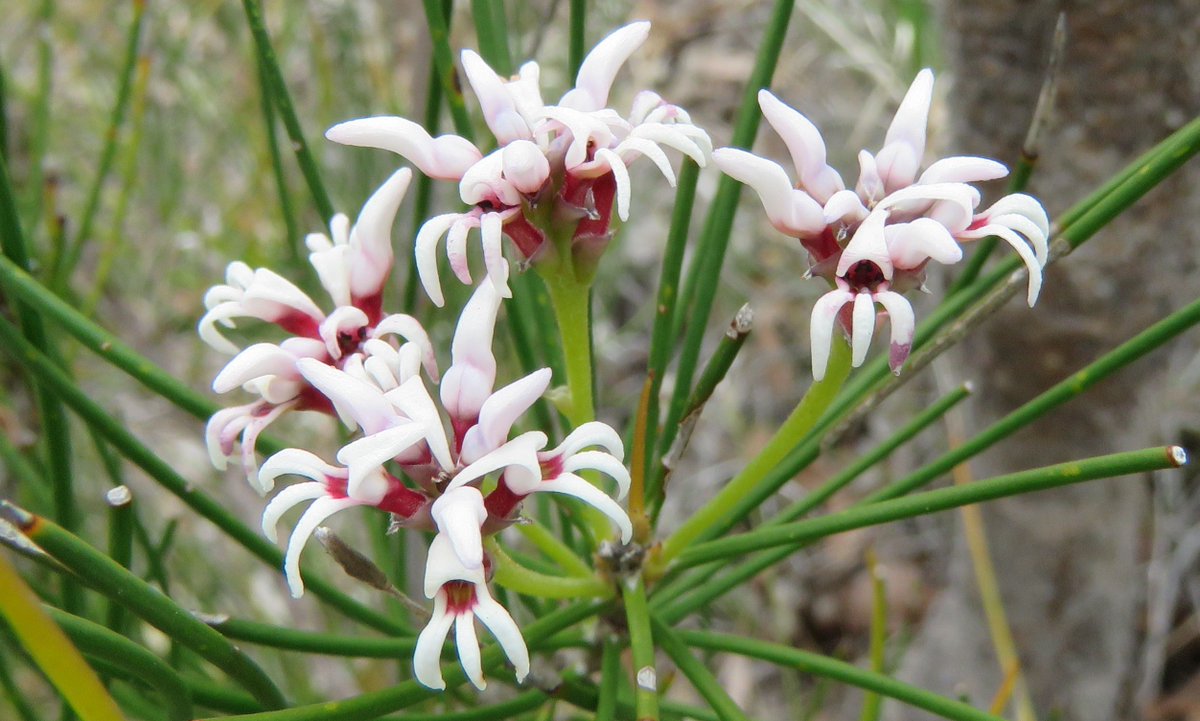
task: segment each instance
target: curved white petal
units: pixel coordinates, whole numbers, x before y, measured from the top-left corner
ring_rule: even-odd
[[[616,196],[618,216],[622,222],[627,222],[629,213],[629,206],[631,199],[631,190],[630,179],[627,167],[618,154],[608,149],[602,148],[596,151],[596,158],[607,164],[613,173],[616,186]]]
[[[584,111],[598,110],[606,106],[610,89],[618,71],[632,53],[645,41],[650,29],[650,22],[638,21],[627,25],[611,33],[598,43],[583,60],[576,78],[575,87],[563,96],[558,105]]]
[[[901,223],[885,227],[889,252],[895,266],[902,269],[913,269],[930,259],[942,264],[955,264],[963,258],[962,247],[942,224],[928,218],[919,218],[908,223]]]
[[[511,490],[517,495],[523,496],[536,491],[542,479],[538,451],[545,447],[548,439],[542,431],[531,431],[520,435],[488,453],[459,471],[447,486],[447,490],[458,488],[484,477],[497,470],[505,469],[505,480]]]
[[[347,488],[347,495],[376,503],[381,500],[381,496],[370,483],[373,475],[387,462],[395,458],[425,439],[426,431],[424,424],[418,423],[407,423],[371,434],[350,443],[340,449],[337,455],[338,461],[348,467],[349,473]]]
[[[285,375],[296,377],[296,357],[277,345],[269,343],[257,343],[243,350],[230,360],[218,374],[211,385],[215,393],[224,393],[233,390],[255,378],[265,375]]]
[[[596,446],[603,448],[618,459],[624,459],[624,449],[623,442],[619,434],[608,424],[598,421],[590,421],[579,426],[567,435],[561,444],[544,455],[549,456],[569,456],[574,455],[584,448]]]
[[[998,200],[981,214],[988,217],[1010,214],[1017,214],[1028,218],[1034,222],[1041,231],[1042,235],[1048,237],[1050,232],[1048,217],[1044,208],[1038,200],[1026,194],[1020,193],[1013,193]]]
[[[351,232],[351,246],[359,252],[351,267],[350,283],[352,292],[358,297],[370,296],[380,292],[391,269],[394,258],[393,245],[391,241],[392,229],[398,209],[406,194],[412,178],[412,171],[407,168],[401,168],[391,175],[372,195],[364,205]]]
[[[440,288],[437,254],[437,245],[441,238],[462,215],[457,213],[437,215],[426,221],[419,230],[414,244],[415,259],[419,278],[432,302],[439,307],[444,306],[444,298]]]
[[[345,332],[355,336],[358,330],[366,327],[369,323],[368,317],[364,311],[357,307],[350,305],[338,307],[332,311],[318,327],[318,333],[323,341],[330,357],[336,360],[342,357],[339,336]]]
[[[932,71],[927,68],[919,72],[912,83],[900,105],[886,134],[884,144],[886,146],[896,143],[903,143],[911,147],[919,161],[924,152],[928,115],[931,103],[934,78]]]
[[[705,132],[694,133],[690,131],[694,126],[675,124],[652,123],[636,126],[631,133],[629,137],[649,140],[660,145],[664,145],[684,154],[692,159],[701,167],[705,167],[708,157],[711,153],[711,142]]]
[[[825,228],[824,214],[820,204],[804,192],[794,188],[782,166],[742,150],[731,148],[723,148],[713,151],[713,159],[722,171],[731,177],[752,187],[759,196],[768,217],[772,224],[782,232],[793,236],[817,233]]]
[[[464,611],[458,615],[455,621],[456,641],[456,647],[462,667],[469,681],[479,690],[485,690],[487,685],[483,675],[479,645],[474,625],[474,615],[472,611]]]
[[[508,265],[503,256],[503,233],[502,226],[503,222],[501,214],[496,212],[489,212],[482,215],[480,221],[480,231],[485,265],[490,281],[497,290],[502,298],[511,298],[512,292],[508,285]]]
[[[876,317],[873,299],[870,292],[863,290],[856,295],[853,308],[852,323],[852,367],[860,367],[865,359],[873,336]]]
[[[412,162],[426,175],[432,178],[444,180],[459,180],[469,167],[481,159],[482,155],[470,141],[455,135],[443,135],[433,139],[421,125],[404,118],[392,116],[378,116],[347,121],[334,126],[325,133],[327,139],[345,145],[385,149],[398,154]]]
[[[889,365],[893,373],[898,374],[911,349],[915,330],[915,319],[912,307],[906,299],[901,295],[892,291],[883,291],[874,294],[874,299],[878,302],[888,311],[891,327],[891,335],[889,353]]]
[[[856,192],[846,189],[837,192],[830,196],[823,207],[823,218],[827,224],[840,222],[852,225],[860,222],[869,215],[869,211],[863,203]]]
[[[803,115],[778,99],[765,88],[758,92],[758,102],[765,118],[783,140],[789,151],[804,189],[820,203],[826,203],[832,195],[845,188],[840,175],[826,163],[826,147],[817,127]]]
[[[487,593],[486,587],[477,586],[477,601],[474,610],[475,615],[489,630],[496,639],[504,653],[513,664],[517,683],[522,682],[530,671],[530,663],[528,650],[519,628],[508,612]]]
[[[832,345],[837,314],[845,304],[854,300],[853,294],[841,287],[827,293],[817,300],[813,308],[810,324],[810,345],[812,356],[813,377],[815,381],[820,381],[824,378]]]
[[[655,165],[671,187],[676,187],[676,176],[664,151],[655,143],[647,139],[638,137],[629,137],[622,141],[614,150],[626,164],[633,159],[634,154],[641,155],[650,159]]]
[[[279,521],[286,512],[303,502],[317,499],[328,495],[328,491],[324,483],[314,481],[295,484],[287,487],[282,490],[268,503],[263,512],[261,525],[264,535],[274,544],[277,540],[277,525]]]
[[[527,123],[517,108],[512,97],[506,89],[504,80],[475,52],[465,48],[461,54],[461,62],[467,78],[479,101],[486,122],[501,146],[518,139],[530,139],[532,135]]]
[[[385,317],[376,325],[372,333],[372,338],[380,338],[386,335],[398,335],[419,349],[422,364],[431,380],[436,383],[440,377],[433,345],[427,333],[420,322],[415,318],[406,314],[393,314]]]
[[[434,458],[441,467],[448,470],[454,467],[449,445],[438,409],[420,377],[415,376],[405,381],[398,387],[385,394],[386,399],[403,414],[424,427],[424,438]]]
[[[310,383],[333,403],[340,413],[351,417],[365,433],[371,434],[390,427],[396,418],[396,414],[379,389],[366,381],[314,359],[303,358],[296,361],[297,368],[304,377]]]
[[[322,497],[314,501],[299,519],[291,535],[285,555],[284,572],[293,598],[300,598],[304,592],[304,586],[299,567],[299,558],[308,540],[319,525],[331,516],[343,510],[362,504],[362,502],[349,498],[336,499],[329,497]]]
[[[456,617],[448,611],[447,595],[443,590],[434,596],[434,609],[430,620],[417,638],[413,660],[414,675],[418,682],[431,689],[443,691],[446,687],[441,671],[440,664],[441,652],[450,629]]]
[[[576,472],[582,470],[596,470],[606,474],[615,480],[618,486],[617,500],[623,500],[627,495],[631,482],[630,473],[621,461],[608,453],[597,451],[585,451],[566,458],[563,465],[563,470],[569,472]]]
[[[283,475],[297,475],[324,483],[327,477],[346,477],[346,469],[331,465],[310,451],[297,448],[289,448],[275,453],[264,462],[259,472],[259,483],[270,490],[276,479]]]
[[[495,324],[501,298],[489,280],[485,279],[480,284],[462,311],[452,343],[452,363],[445,373],[439,389],[443,406],[454,420],[467,421],[477,418],[480,407],[491,393],[496,373],[496,362],[491,349]]]
[[[265,428],[294,407],[295,403],[289,402],[272,406],[267,412],[253,415],[242,431],[241,442],[242,461],[243,471],[253,486],[259,477],[259,470],[257,462],[256,445],[258,438]],[[272,488],[258,483],[257,488],[263,496]]]
[[[432,504],[430,511],[440,533],[447,537],[460,563],[468,570],[483,568],[483,553],[481,527],[488,516],[481,493],[476,488],[469,486],[460,486],[448,490]]]
[[[1031,307],[1036,303],[1042,283],[1042,265],[1028,242],[1014,231],[1007,227],[999,225],[988,225],[973,231],[981,237],[988,235],[996,235],[1009,244],[1027,266],[1028,274],[1027,304]]]
[[[535,143],[525,140],[516,140],[503,147],[503,175],[519,192],[529,195],[537,193],[545,184],[550,174],[550,166],[545,154]]]
[[[1002,163],[986,158],[970,156],[956,156],[937,160],[922,173],[917,181],[918,184],[946,183],[962,182],[967,183],[979,182],[1003,178],[1008,174],[1008,170]]]
[[[463,440],[460,460],[465,463],[471,463],[499,446],[505,441],[515,422],[522,415],[543,395],[551,380],[551,369],[543,368],[496,391],[484,402],[480,409],[478,423],[468,430]]]
[[[894,270],[886,242],[884,228],[889,213],[877,208],[859,226],[841,255],[835,273],[838,277],[842,277],[856,264],[863,261],[868,261],[877,265],[886,280],[891,280]]]
[[[429,547],[423,587],[427,598],[434,598],[448,581],[464,581],[479,587],[485,586],[484,568],[470,569],[464,567],[455,552],[450,540],[443,534],[439,533],[434,538]]]
[[[628,543],[632,537],[632,524],[624,509],[615,501],[601,490],[584,479],[572,473],[564,473],[552,480],[542,480],[536,491],[556,493],[573,496],[597,509],[617,525],[620,530],[623,543]]]
[[[462,284],[467,285],[473,284],[469,266],[467,251],[467,241],[470,230],[480,225],[480,219],[472,215],[463,215],[458,218],[450,228],[447,238],[446,249],[448,261],[452,271]]]
[[[1024,215],[1015,213],[1007,213],[1005,214],[989,216],[987,220],[987,225],[998,225],[1010,228],[1027,237],[1040,264],[1044,267],[1048,259],[1049,248],[1046,236],[1037,222]]]

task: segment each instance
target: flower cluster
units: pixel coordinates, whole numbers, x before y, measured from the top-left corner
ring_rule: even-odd
[[[637,21],[610,34],[584,59],[574,86],[553,106],[544,103],[539,82],[540,69],[535,61],[523,64],[515,78],[503,79],[475,52],[464,49],[460,60],[498,147],[486,155],[469,140],[452,134],[432,138],[422,126],[401,117],[375,117],[352,120],[332,127],[325,135],[342,144],[387,149],[402,156],[431,178],[458,181],[460,197],[470,210],[434,216],[422,226],[415,243],[417,266],[424,287],[436,305],[443,305],[435,249],[444,235],[451,269],[464,284],[472,284],[465,247],[469,231],[478,227],[488,276],[507,298],[508,265],[503,256],[502,237],[509,237],[524,262],[567,268],[582,280],[588,280],[614,231],[612,211],[626,221],[632,194],[627,164],[641,156],[649,158],[673,186],[676,178],[662,146],[673,148],[704,165],[712,147],[707,133],[691,123],[687,113],[649,90],[637,94],[627,117],[606,106],[613,79],[626,60],[646,39],[651,24]]]
[[[859,153],[860,175],[854,190],[846,188],[840,174],[826,163],[826,145],[813,123],[764,89],[757,96],[764,116],[788,146],[799,180],[795,186],[779,164],[735,148],[721,148],[712,154],[721,171],[750,186],[758,193],[770,222],[783,233],[798,238],[811,257],[809,275],[824,277],[834,288],[814,305],[811,324],[812,367],[817,381],[825,375],[835,323],[841,325],[850,337],[853,367],[863,363],[876,326],[876,303],[886,311],[892,325],[889,361],[897,373],[909,354],[915,328],[914,313],[903,292],[923,287],[928,261],[951,265],[962,259],[961,242],[998,235],[1018,253],[1029,271],[1027,301],[1032,307],[1040,290],[1042,269],[1047,260],[1048,220],[1041,204],[1024,194],[1010,194],[981,212],[976,212],[982,196],[972,183],[1002,178],[1008,170],[997,161],[976,157],[951,157],[938,160],[919,173],[925,151],[927,120],[934,82],[932,71],[922,70],[910,86],[886,134],[883,147],[875,155],[864,149]]]

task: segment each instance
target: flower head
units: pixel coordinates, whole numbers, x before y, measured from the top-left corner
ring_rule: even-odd
[[[499,148],[486,155],[468,141],[455,135],[432,137],[416,123],[398,117],[373,117],[344,122],[328,130],[327,138],[344,144],[388,149],[408,159],[430,177],[458,181],[460,197],[470,210],[431,217],[419,231],[415,244],[418,272],[432,301],[443,304],[435,249],[444,236],[451,269],[463,283],[472,283],[465,250],[469,231],[479,229],[488,276],[502,295],[508,296],[508,267],[503,255],[502,238],[508,236],[525,262],[546,263],[561,259],[584,266],[574,269],[580,277],[588,277],[614,231],[613,209],[621,220],[627,220],[632,194],[627,164],[639,157],[648,157],[673,186],[675,177],[663,147],[675,149],[703,165],[712,147],[706,132],[691,124],[686,112],[647,90],[637,95],[630,113],[624,116],[606,106],[616,72],[649,35],[649,22],[635,22],[609,34],[583,61],[574,86],[553,106],[543,102],[537,62],[526,62],[512,79],[501,78],[475,51],[463,50],[462,66]]]
[[[862,364],[875,329],[877,304],[889,315],[893,329],[889,361],[897,373],[909,354],[915,325],[912,308],[902,294],[913,288],[923,288],[928,261],[952,265],[963,258],[960,243],[994,234],[1017,251],[1029,273],[1028,302],[1032,307],[1040,290],[1042,269],[1047,259],[1048,220],[1041,204],[1028,195],[1011,194],[979,213],[980,193],[970,184],[1006,176],[1008,170],[997,161],[975,157],[944,157],[920,171],[925,152],[927,119],[932,97],[933,73],[923,69],[909,88],[886,134],[883,147],[877,153],[859,152],[860,175],[854,190],[846,188],[840,174],[826,163],[826,147],[815,124],[765,90],[759,91],[759,103],[765,118],[786,143],[798,176],[795,186],[779,164],[732,147],[715,150],[712,156],[723,172],[755,189],[774,228],[799,239],[811,258],[809,274],[824,277],[834,287],[814,306],[811,326],[814,376],[818,381],[824,376],[834,324],[840,324],[851,337],[853,366]]]

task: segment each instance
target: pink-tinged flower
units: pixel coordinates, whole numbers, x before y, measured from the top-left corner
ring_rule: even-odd
[[[826,147],[817,128],[805,117],[762,89],[758,99],[765,118],[786,143],[799,179],[795,186],[781,165],[736,148],[717,149],[712,156],[723,172],[755,189],[774,228],[798,239],[810,255],[810,274],[826,278],[835,288],[818,302],[813,312],[813,366],[816,379],[823,377],[835,320],[850,334],[855,367],[862,363],[875,326],[876,303],[889,313],[892,325],[891,366],[897,373],[910,351],[914,321],[911,307],[901,294],[913,288],[923,288],[928,261],[951,265],[962,259],[960,243],[995,234],[1013,247],[1027,267],[1029,282],[1027,300],[1032,307],[1040,290],[1042,269],[1047,261],[1049,224],[1043,207],[1029,195],[1011,194],[979,213],[980,193],[970,184],[1005,177],[1007,169],[997,161],[975,157],[953,157],[937,160],[921,172],[933,83],[932,71],[922,70],[905,95],[877,154],[864,150],[859,153],[860,174],[855,189],[847,189],[839,173],[826,163]]]
[[[707,133],[692,124],[686,112],[647,90],[637,95],[628,116],[606,107],[612,82],[623,63],[646,40],[650,24],[637,21],[610,34],[584,59],[574,86],[553,106],[543,102],[537,62],[527,62],[511,80],[500,77],[476,52],[464,50],[460,61],[499,148],[486,155],[467,140],[450,134],[432,138],[421,126],[399,117],[376,117],[353,120],[334,126],[325,135],[338,143],[391,150],[408,159],[430,177],[458,181],[461,200],[471,208],[467,212],[449,213],[429,219],[419,232],[415,245],[418,273],[432,301],[442,306],[436,248],[444,235],[452,272],[464,283],[472,283],[465,245],[470,230],[479,229],[488,276],[502,295],[508,296],[508,267],[503,255],[502,238],[508,236],[525,262],[546,263],[561,257],[582,265],[577,275],[587,278],[614,231],[612,213],[626,221],[632,194],[627,164],[641,156],[648,157],[673,186],[676,179],[663,147],[675,149],[703,165],[712,148]]]
[[[344,214],[331,219],[332,238],[319,234],[309,235],[310,260],[336,308],[327,314],[298,287],[266,268],[254,270],[240,261],[229,265],[226,284],[213,287],[204,298],[208,311],[199,324],[200,336],[218,350],[236,354],[214,380],[213,389],[222,394],[240,387],[260,397],[257,401],[220,411],[210,420],[206,434],[210,455],[217,468],[224,468],[240,434],[243,467],[252,485],[258,477],[254,445],[263,429],[282,414],[292,410],[334,411],[332,404],[300,373],[297,362],[304,360],[335,367],[385,388],[394,388],[423,369],[435,381],[438,373],[431,342],[418,321],[404,314],[384,315],[381,309],[382,290],[392,266],[391,227],[411,178],[411,171],[402,168],[370,197],[353,226]],[[241,351],[218,331],[218,324],[231,328],[239,317],[271,322],[293,335],[278,344],[256,343]],[[405,339],[398,347],[392,337]]]
[[[491,596],[486,583],[486,566],[469,567],[463,563],[449,535],[443,529],[434,539],[429,549],[424,585],[425,596],[435,602],[430,621],[418,636],[413,660],[416,679],[428,688],[440,690],[446,687],[440,668],[441,649],[452,626],[455,630],[455,643],[461,664],[469,680],[480,690],[487,688],[482,669],[480,650],[474,622],[477,617],[491,632],[514,667],[517,681],[522,681],[529,672],[529,654],[521,632],[509,613]],[[483,512],[483,502],[478,489],[467,486],[448,491],[437,502],[453,507],[452,513],[458,523],[468,525]]]

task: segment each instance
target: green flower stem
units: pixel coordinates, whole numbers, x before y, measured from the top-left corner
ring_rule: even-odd
[[[434,63],[439,77],[444,96],[449,108],[457,134],[471,141],[474,135],[471,120],[468,114],[454,62],[454,54],[449,43],[449,24],[445,10],[450,3],[440,0],[423,0],[426,20],[431,39]]]
[[[118,421],[110,416],[53,363],[24,340],[9,322],[0,319],[0,347],[38,376],[41,381],[77,413],[82,419],[99,432],[123,455],[146,472],[149,476],[256,556],[272,567],[283,568],[283,555],[275,546],[239,520],[220,503],[196,488],[176,472],[171,465],[153,453]],[[389,634],[403,633],[404,629],[390,619],[352,599],[328,582],[312,574],[306,574],[306,588],[349,617]]]
[[[693,655],[677,632],[655,617],[651,616],[653,631],[659,644],[693,686],[708,702],[722,721],[748,721],[747,717],[740,707],[736,704],[704,664]]]
[[[677,337],[686,318],[688,327],[676,374],[676,384],[659,444],[659,455],[665,454],[672,442],[688,396],[708,321],[719,285],[720,275],[743,184],[723,175],[705,222],[694,262],[686,279],[681,303],[676,304],[672,338]],[[775,4],[741,102],[730,146],[748,148],[752,145],[761,117],[756,95],[759,90],[770,86],[794,6],[794,0],[777,0]]]
[[[185,721],[194,717],[189,692],[182,680],[173,669],[150,651],[105,627],[74,615],[49,607],[43,608],[62,629],[81,652],[88,656],[97,657],[124,671],[130,676],[151,687],[160,697],[162,705],[171,721]]]
[[[887,617],[886,584],[879,572],[876,557],[873,548],[867,551],[867,567],[870,577],[872,592],[871,618],[869,638],[869,650],[870,668],[873,673],[883,675],[885,660],[885,648],[887,633]],[[860,716],[860,721],[879,721],[882,704],[882,697],[878,692],[869,691],[864,694]]]
[[[67,528],[73,530],[79,528],[79,511],[76,504],[71,460],[72,454],[71,434],[65,410],[60,402],[46,388],[43,379],[34,374],[33,385],[39,414],[46,458],[46,477],[51,481],[54,501],[55,518]],[[4,261],[25,272],[29,271],[30,261],[26,239],[19,219],[14,192],[4,156],[0,156],[0,246]],[[47,336],[43,319],[33,304],[18,300],[15,305],[21,331],[31,346],[56,361],[60,360],[51,339]],[[62,590],[64,607],[71,611],[79,611],[82,607],[81,591],[72,579],[65,578]],[[12,293],[7,283],[0,279],[0,286],[8,293]]]
[[[677,563],[682,567],[739,555],[752,551],[776,546],[805,544],[837,533],[914,517],[975,503],[1093,480],[1177,467],[1187,462],[1181,448],[1170,446],[1101,456],[1009,474],[963,486],[955,486],[863,505],[817,518],[762,528],[693,546],[679,556]]]
[[[759,659],[841,682],[886,696],[953,721],[1002,721],[999,717],[993,716],[961,702],[893,679],[887,676],[862,669],[841,661],[779,644],[731,635],[702,631],[677,631],[678,636],[689,646],[720,652],[728,652]]]
[[[51,99],[53,91],[54,67],[54,39],[52,23],[56,9],[55,0],[41,0],[34,29],[37,47],[37,64],[36,95],[32,105],[28,159],[27,196],[25,207],[30,235],[36,239],[41,220],[44,195],[45,163],[51,124]]]
[[[677,300],[682,266],[692,214],[700,167],[692,159],[684,159],[677,181],[674,207],[665,247],[659,281],[650,343],[647,374],[651,383],[649,411],[647,418],[643,470],[644,477],[649,480],[657,476],[652,472],[660,412],[660,398],[662,383],[673,345],[672,321]],[[652,483],[648,486],[649,500],[654,501],[661,494],[661,481],[656,486]]]
[[[759,504],[779,486],[769,487],[761,483],[789,452],[810,433],[843,384],[850,371],[850,349],[839,334],[835,334],[826,376],[822,381],[813,383],[793,412],[759,454],[713,498],[687,520],[683,525],[664,541],[658,563],[663,568],[696,541],[711,535],[714,529],[728,527]]]
[[[965,461],[1033,422],[1053,409],[1080,395],[1092,386],[1174,338],[1184,331],[1200,322],[1200,299],[1163,319],[1002,418],[974,437],[909,475],[876,492],[866,499],[866,503],[899,497],[923,486]]]
[[[257,55],[266,72],[273,100],[294,149],[298,163],[323,222],[328,223],[334,215],[335,211],[321,179],[319,172],[306,140],[293,104],[275,52],[272,46],[259,0],[243,0],[243,6],[254,41]]]
[[[566,370],[569,400],[563,407],[564,414],[572,426],[576,427],[595,419],[593,395],[593,377],[590,352],[589,287],[568,277],[569,271],[555,274],[548,273],[545,277],[561,338]]]
[[[573,82],[578,75],[585,53],[585,30],[587,18],[587,0],[570,0],[569,15],[569,41],[568,64],[569,77]]]
[[[623,588],[623,600],[625,608],[634,675],[634,686],[636,717],[639,721],[656,721],[659,717],[659,697],[655,656],[655,641],[651,626],[651,619],[647,601],[644,580],[639,576]]]
[[[555,562],[567,574],[578,577],[592,577],[592,568],[570,548],[560,540],[544,526],[535,523],[517,525],[517,530],[540,551],[548,558]]]
[[[282,710],[250,714],[236,717],[242,721],[368,721],[440,694],[410,680],[385,689],[342,700],[325,702]],[[585,601],[572,604],[541,617],[522,630],[529,649],[535,650],[558,632],[574,626],[602,610],[608,604],[592,601]],[[487,672],[493,672],[505,662],[502,652],[494,643],[483,650],[483,666]],[[457,662],[443,670],[448,689],[453,689],[465,682],[465,676]],[[218,721],[214,718],[201,721]]]
[[[595,710],[599,708],[601,690],[580,677],[570,674],[564,674],[561,685],[554,692],[554,696],[585,710]],[[685,719],[697,721],[719,721],[718,716],[709,709],[688,705],[662,698],[658,701],[663,721],[681,721]],[[634,705],[625,689],[621,689],[617,699],[614,717],[623,721],[636,719]]]
[[[118,600],[140,618],[192,650],[229,675],[267,708],[281,708],[286,705],[283,697],[267,675],[253,662],[213,629],[114,561],[51,521],[28,513],[6,503],[0,503],[0,513],[26,536],[91,587],[107,597]]]
[[[137,65],[138,51],[145,12],[145,0],[132,0],[132,15],[116,97],[104,138],[105,142],[96,166],[95,176],[89,189],[83,212],[79,219],[78,230],[67,250],[65,257],[53,270],[49,285],[61,294],[66,289],[68,280],[79,259],[85,245],[91,238],[93,222],[100,203],[101,192],[112,168],[117,152],[121,129],[126,117],[130,102]]]
[[[434,137],[439,134],[440,117],[443,95],[437,67],[431,63],[427,80],[425,102],[422,119],[422,126]],[[422,173],[417,172],[415,180],[415,188],[413,196],[413,223],[411,236],[414,240],[425,221],[429,217],[433,191],[433,179]],[[407,272],[403,288],[402,307],[406,312],[413,313],[416,309],[418,297],[419,278],[414,253],[410,253]]]
[[[508,47],[504,3],[493,0],[471,0],[471,8],[482,58],[503,78],[512,75],[514,71],[513,61]]]
[[[455,711],[418,712],[408,712],[403,715],[403,721],[489,721],[510,718],[535,710],[547,703],[549,699],[544,692],[536,689],[526,691],[506,701],[490,705]]]
[[[109,509],[108,548],[108,556],[121,566],[127,569],[131,566],[133,543],[133,522],[134,514],[132,494],[126,486],[119,486],[110,490],[106,495],[106,503]],[[121,603],[109,599],[105,613],[105,626],[118,633],[123,633],[127,626],[128,614]]]
[[[601,677],[596,708],[595,721],[614,721],[615,717],[621,668],[621,659],[622,645],[616,635],[604,638],[601,662]]]
[[[589,577],[563,576],[544,574],[523,566],[508,555],[492,536],[485,541],[485,547],[493,563],[494,580],[498,585],[525,595],[544,598],[570,599],[604,597],[611,595],[612,588],[594,575]]]
[[[285,231],[285,244],[288,249],[291,261],[298,269],[305,264],[301,263],[304,252],[304,238],[301,231],[286,179],[276,126],[276,115],[269,73],[260,54],[257,64],[261,97],[260,102],[271,168]]]
[[[60,628],[44,613],[36,596],[13,567],[6,554],[0,552],[0,588],[5,589],[0,595],[0,614],[30,657],[62,695],[68,704],[83,721],[124,721],[123,715],[94,672]]]
[[[229,689],[216,682],[207,679],[184,675],[183,680],[188,689],[194,705],[205,708],[233,714],[241,714],[259,712],[263,711],[263,707],[251,696],[239,690]]]

